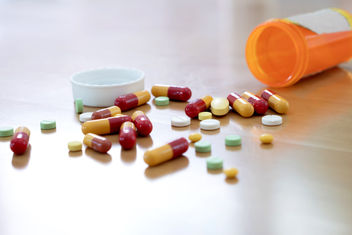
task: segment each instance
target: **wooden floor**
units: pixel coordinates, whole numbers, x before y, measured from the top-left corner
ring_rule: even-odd
[[[97,1],[82,0],[72,1],[18,1],[2,0],[0,6],[0,126],[14,126],[25,125],[31,129],[30,148],[24,156],[15,157],[9,149],[9,138],[0,138],[0,235],[113,234],[248,234],[273,235],[328,234],[349,235],[352,231],[352,62],[306,79],[292,87],[275,90],[290,101],[291,109],[283,118],[283,125],[269,128],[261,125],[261,116],[245,119],[232,112],[221,118],[221,130],[202,132],[204,139],[212,143],[212,154],[196,154],[193,146],[180,158],[150,169],[143,160],[144,151],[180,137],[187,137],[190,133],[199,132],[199,121],[195,120],[187,128],[171,128],[170,123],[171,116],[184,114],[185,103],[172,103],[166,107],[156,107],[152,101],[141,107],[153,121],[154,129],[150,137],[138,139],[136,148],[130,151],[122,151],[116,135],[108,136],[114,145],[108,154],[102,155],[86,148],[79,154],[68,153],[67,141],[83,139],[78,118],[74,111],[70,80],[71,74],[86,69],[110,66],[136,67],[146,72],[146,89],[157,83],[186,85],[193,89],[193,99],[207,94],[225,97],[231,92],[248,90],[256,92],[265,87],[254,78],[246,66],[244,51],[247,36],[256,25],[270,18],[283,17],[334,6],[352,11],[351,1],[289,1],[187,0],[167,1],[163,0]],[[235,167],[239,169],[238,180],[228,180],[219,172],[207,172],[205,159],[209,156],[218,156],[224,159],[224,167]],[[242,136],[242,147],[225,147],[224,139],[227,134],[238,134]],[[58,122],[56,131],[41,131],[39,124],[42,119],[54,119]],[[257,137],[264,132],[271,133],[275,136],[274,145],[261,146]],[[96,110],[85,106],[85,111]]]

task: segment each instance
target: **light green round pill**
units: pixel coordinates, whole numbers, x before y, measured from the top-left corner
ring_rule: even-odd
[[[165,106],[169,104],[169,99],[168,97],[160,96],[161,97],[156,97],[155,100],[155,105],[160,106]]]
[[[217,157],[209,157],[207,160],[207,168],[211,170],[215,170],[222,169],[223,167],[223,160],[221,158]]]
[[[237,146],[241,145],[241,137],[238,135],[227,135],[225,139],[225,144],[228,146]]]
[[[204,141],[199,141],[194,144],[196,152],[202,152],[200,153],[210,152],[211,150],[211,144],[209,142],[202,140]]]
[[[0,137],[5,137],[12,136],[14,132],[14,129],[11,127],[0,127]]]
[[[76,113],[82,113],[83,111],[83,102],[81,98],[77,98],[75,101],[75,109]]]
[[[40,126],[42,130],[46,130],[55,129],[56,127],[56,121],[54,120],[43,120],[40,122]]]

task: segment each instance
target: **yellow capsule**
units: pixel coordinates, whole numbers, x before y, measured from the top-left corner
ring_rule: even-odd
[[[273,137],[271,134],[262,134],[259,139],[260,139],[261,143],[264,144],[270,144],[272,143],[274,138]]]
[[[271,108],[278,113],[283,114],[287,113],[289,108],[289,104],[287,100],[270,90],[266,89],[262,92],[261,97],[267,101],[270,107]]]
[[[121,109],[117,106],[112,106],[110,107],[98,110],[94,112],[93,112],[92,116],[92,120],[105,118],[112,117],[118,114],[121,114]]]
[[[226,176],[226,178],[236,178],[236,177],[238,173],[238,169],[234,168],[228,168],[230,169],[223,170],[223,171]]]
[[[238,94],[234,92],[233,92],[229,94],[227,98],[229,102],[231,107],[238,113],[243,117],[251,117],[254,113],[254,107],[248,101],[244,99]]]
[[[188,139],[193,143],[198,141],[202,139],[202,135],[199,133],[193,133],[189,135]]]
[[[211,111],[214,115],[218,116],[222,116],[226,115],[229,111],[229,102],[226,98],[220,97],[215,97],[211,102]]]

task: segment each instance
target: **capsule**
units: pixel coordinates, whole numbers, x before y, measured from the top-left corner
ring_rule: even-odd
[[[21,126],[22,127],[18,127],[15,131],[15,133],[10,143],[10,147],[13,152],[17,155],[19,155],[24,154],[27,148],[29,143],[30,131],[27,127]]]
[[[165,96],[169,97],[170,100],[181,101],[185,101],[189,100],[192,95],[191,89],[187,87],[181,86],[175,86],[163,85],[157,84],[152,87],[151,91],[153,95],[153,96],[157,97],[161,96]]]
[[[180,156],[185,152],[186,152],[189,146],[187,139],[182,137],[162,146],[155,149],[146,151],[144,155],[144,161],[150,166],[154,166],[162,163],[171,159],[176,158]]]
[[[87,133],[84,138],[83,143],[94,150],[101,153],[107,153],[110,149],[112,145],[111,141],[106,138],[92,133]]]
[[[270,90],[266,89],[262,92],[261,97],[267,101],[270,107],[278,113],[283,114],[287,113],[287,112],[289,108],[289,104],[287,100],[282,97],[278,95],[274,92]]]
[[[242,97],[246,99],[247,101],[253,105],[254,109],[257,114],[265,114],[268,108],[268,104],[267,101],[257,96],[250,92],[246,91],[242,94]]]
[[[213,99],[211,96],[205,96],[201,98],[196,100],[195,100],[187,105],[185,108],[185,114],[191,118],[197,117],[199,113],[204,111],[208,109]]]
[[[117,106],[123,111],[129,110],[138,106],[140,106],[146,103],[150,100],[151,97],[149,92],[146,90],[142,91],[140,91],[133,93],[128,94],[117,97],[114,103]]]
[[[129,122],[124,122],[121,126],[120,132],[119,135],[119,142],[122,147],[127,150],[130,149],[132,149],[136,144],[136,129],[135,125],[131,122],[127,121]]]
[[[227,96],[227,100],[229,101],[231,107],[238,113],[243,117],[250,117],[253,115],[254,111],[253,105],[248,102],[248,101],[244,99],[238,94],[234,92],[232,92]]]
[[[107,134],[118,133],[122,124],[123,123],[127,121],[132,121],[131,117],[130,117],[126,115],[121,115],[119,116],[102,119],[92,120],[86,122],[82,124],[82,132],[85,134],[90,133],[99,134],[97,135]]]
[[[135,126],[136,126],[138,134],[141,136],[147,136],[152,132],[153,126],[151,122],[147,116],[141,111],[135,111],[132,115],[131,117]]]
[[[112,117],[118,114],[121,114],[121,109],[117,106],[112,106],[110,107],[98,110],[94,112],[93,113],[91,117],[92,120],[105,118]]]

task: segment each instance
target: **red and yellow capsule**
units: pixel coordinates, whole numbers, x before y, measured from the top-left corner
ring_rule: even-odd
[[[129,122],[124,122],[121,126],[120,132],[119,135],[119,142],[123,149],[127,149],[125,150],[132,149],[136,144],[136,139],[137,135],[136,133],[136,129],[135,125],[131,122],[127,121]]]
[[[266,100],[271,108],[278,113],[283,114],[287,113],[289,108],[289,104],[288,101],[271,90],[266,89],[262,92],[261,97]]]
[[[136,126],[138,134],[141,136],[148,136],[151,132],[153,128],[153,126],[151,122],[147,116],[141,111],[135,111],[132,115],[131,117],[135,126]]]
[[[246,99],[247,101],[253,105],[254,109],[257,114],[265,114],[268,108],[268,104],[267,101],[257,96],[250,92],[246,91],[242,94],[242,97]]]
[[[233,109],[243,117],[250,117],[253,115],[254,111],[253,105],[248,102],[248,101],[244,99],[238,94],[234,92],[231,92],[227,97],[228,102],[229,100],[230,105]]]
[[[191,89],[187,87],[181,86],[177,86],[163,85],[157,84],[152,87],[151,91],[153,95],[153,96],[157,97],[161,96],[165,96],[169,97],[170,100],[182,101],[186,101],[189,100],[192,95]]]
[[[122,111],[130,110],[131,109],[142,105],[146,103],[150,100],[151,97],[149,92],[146,90],[142,91],[140,91],[133,93],[128,94],[117,97],[114,104],[119,107]]]
[[[204,111],[208,109],[213,99],[211,96],[205,96],[201,98],[196,100],[195,100],[187,105],[185,108],[185,114],[191,118],[197,117],[199,113]]]
[[[25,153],[29,143],[30,131],[27,127],[21,126],[22,127],[18,127],[15,131],[15,133],[10,143],[10,147],[13,152],[18,155]]]
[[[97,135],[107,134],[118,133],[122,124],[123,123],[127,121],[132,121],[131,117],[127,115],[119,115],[119,116],[102,119],[92,120],[86,122],[82,124],[82,132],[85,134],[90,133],[99,134]]]
[[[94,112],[93,112],[91,120],[92,118],[92,120],[106,118],[115,116],[117,114],[121,114],[121,109],[117,106],[112,106],[110,107],[98,110]]]
[[[162,146],[155,149],[146,151],[144,155],[144,161],[150,166],[154,166],[162,163],[171,159],[176,158],[180,156],[185,152],[186,152],[189,146],[188,140],[182,137]]]
[[[112,145],[111,141],[106,138],[92,133],[87,133],[84,138],[83,143],[94,150],[101,153],[107,153],[110,149]]]

